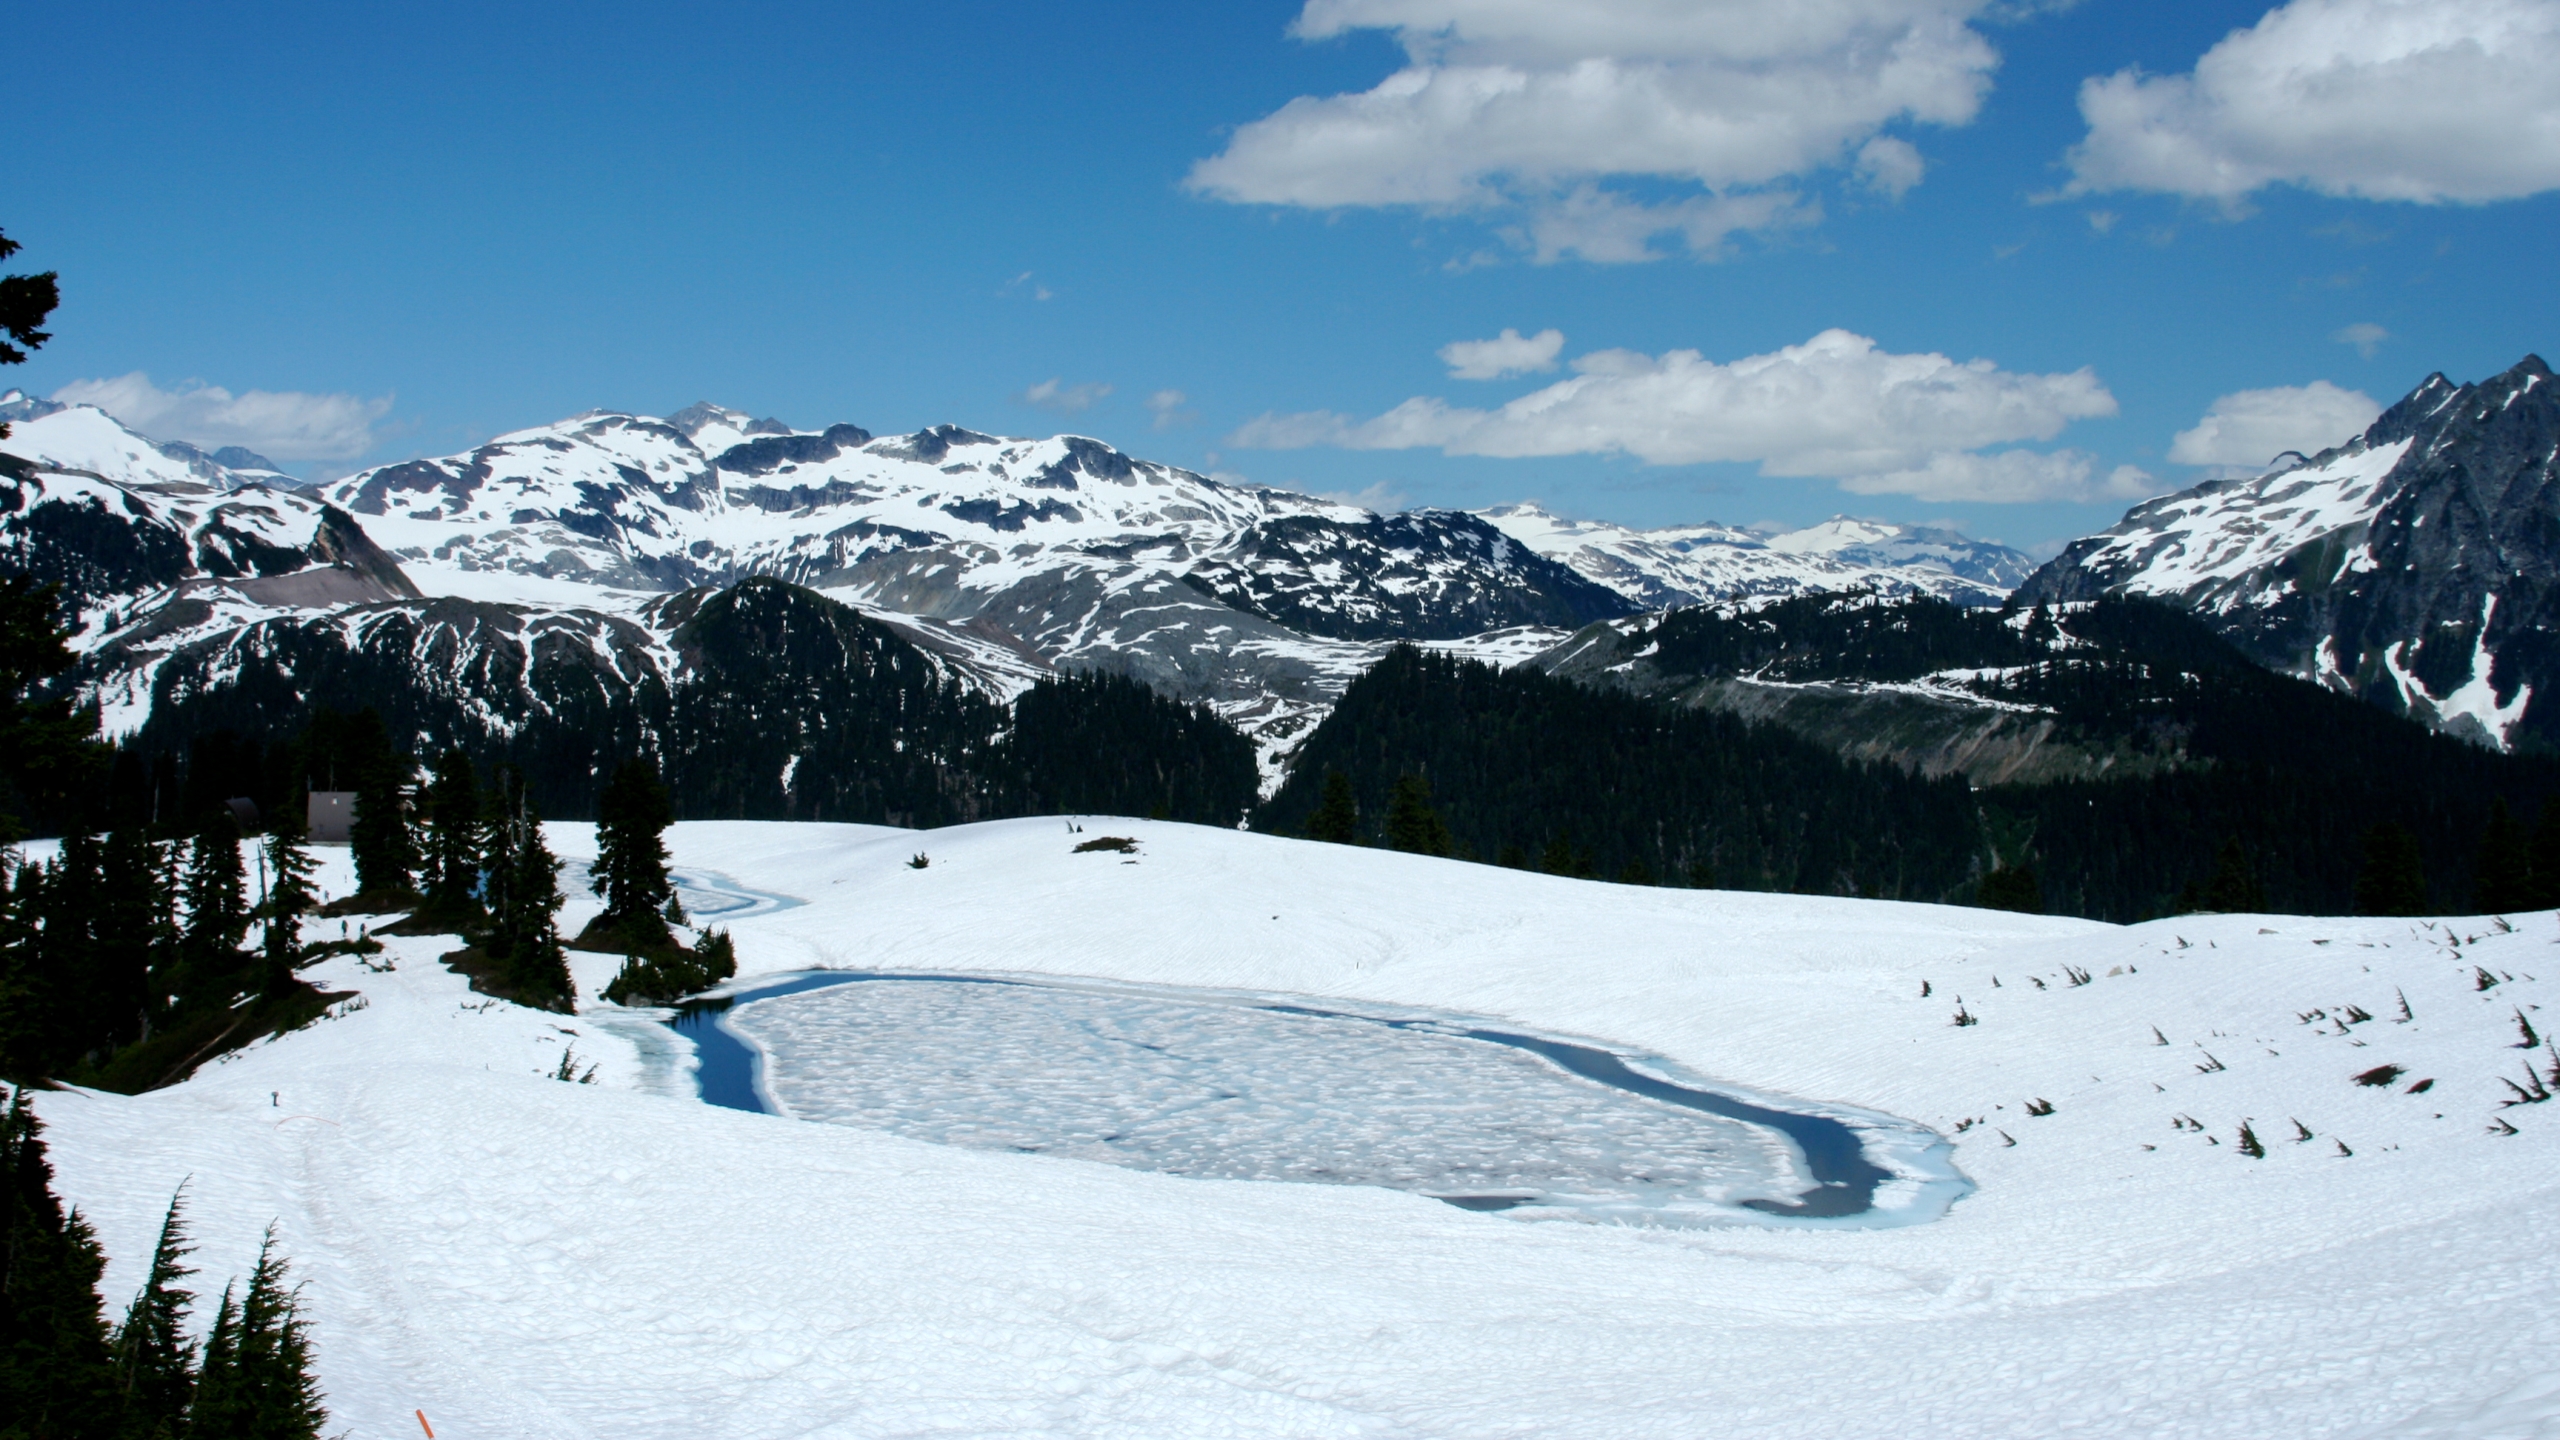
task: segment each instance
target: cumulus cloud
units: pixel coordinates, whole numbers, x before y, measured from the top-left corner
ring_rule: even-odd
[[[2390,332],[2380,325],[2368,322],[2359,322],[2342,328],[2332,334],[2332,341],[2355,348],[2363,359],[2372,359],[2382,343],[2390,338]]]
[[[1969,22],[1990,0],[1837,0],[1791,5],[1754,0],[1586,0],[1570,6],[1511,0],[1308,0],[1292,32],[1311,41],[1369,28],[1394,32],[1407,64],[1365,93],[1300,97],[1237,130],[1224,151],[1194,165],[1191,189],[1227,201],[1312,207],[1412,206],[1444,211],[1525,207],[1534,221],[1607,177],[1680,182],[1727,200],[1827,168],[1847,168],[1869,187],[1896,196],[1921,179],[1922,159],[1910,142],[1881,133],[1897,124],[1965,125],[1975,117],[1998,56]],[[1540,259],[1571,253],[1602,261],[1652,258],[1642,239],[1674,231],[1706,254],[1728,233],[1800,221],[1805,214],[1788,194],[1757,208],[1658,224],[1636,243],[1540,245]]]
[[[279,461],[351,459],[365,454],[374,444],[372,427],[392,406],[389,398],[366,399],[352,395],[254,390],[236,395],[224,388],[190,380],[175,390],[161,390],[141,371],[114,378],[77,380],[54,392],[54,401],[94,405],[132,429],[156,440],[180,440],[208,450],[238,445]]]
[[[2029,375],[2003,371],[1988,361],[1882,351],[1872,339],[1835,329],[1774,352],[1718,364],[1689,349],[1653,356],[1625,350],[1598,351],[1571,362],[1575,375],[1493,409],[1458,407],[1434,397],[1415,397],[1367,421],[1331,412],[1263,415],[1241,427],[1227,442],[1240,447],[1283,449],[1322,445],[1358,449],[1437,448],[1450,455],[1521,457],[1622,453],[1656,465],[1755,461],[1765,475],[1830,477],[1854,488],[1948,499],[2089,499],[2115,495],[2136,482],[2120,473],[2095,481],[2088,458],[2013,450],[1985,456],[1965,452],[2053,437],[2073,420],[2113,415],[2117,402],[2091,371]]]
[[[1053,377],[1029,387],[1015,397],[1018,402],[1063,415],[1074,415],[1084,412],[1113,392],[1114,387],[1107,383],[1094,382],[1064,386],[1058,378]]]
[[[1523,374],[1554,370],[1565,339],[1561,331],[1551,328],[1524,338],[1515,329],[1506,327],[1498,337],[1488,340],[1452,342],[1436,353],[1449,367],[1452,378],[1471,380],[1495,380]]]
[[[2272,458],[2288,450],[2311,453],[2343,443],[2365,430],[2380,413],[2380,404],[2362,392],[2342,389],[2324,380],[2299,387],[2277,387],[2236,392],[2216,399],[2196,426],[2176,434],[2167,456],[2173,463],[2239,469],[2258,474]]]
[[[2157,76],[2130,69],[2084,81],[2078,101],[2090,133],[2070,154],[2071,191],[2152,190],[2237,204],[2258,188],[2286,182],[2329,195],[2424,203],[2477,202],[2522,197],[2560,186],[2560,7],[2547,0],[2292,0],[2214,45],[2188,74]]]

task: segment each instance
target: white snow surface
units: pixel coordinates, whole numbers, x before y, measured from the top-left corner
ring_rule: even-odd
[[[2317,461],[2245,480],[2212,483],[2137,506],[2082,563],[2131,592],[2185,598],[2212,595],[2214,608],[2225,613],[2262,598],[2240,582],[2262,572],[2312,541],[2368,522],[2395,491],[2388,478],[2413,442],[2405,440],[2369,447],[2360,441],[2322,455]],[[2369,547],[2359,546],[2342,557],[2342,568],[2371,568]]]
[[[1530,503],[1478,512],[1510,537],[1651,609],[1825,591],[1873,589],[1892,595],[1924,594],[1968,604],[1996,603],[2032,569],[2023,555],[1944,531],[1839,517],[1795,531],[1771,533],[1713,523],[1640,530],[1601,521],[1564,519]],[[1958,572],[1959,563],[1980,567],[1987,559],[1993,568],[1970,575]]]
[[[687,1055],[643,1015],[594,1003],[573,1019],[483,1000],[433,961],[449,941],[389,939],[389,968],[333,959],[315,976],[358,1002],[152,1095],[40,1094],[60,1187],[98,1226],[121,1308],[169,1194],[186,1180],[205,1283],[244,1272],[270,1219],[304,1281],[335,1427],[357,1437],[412,1435],[422,1410],[440,1437],[1126,1436],[2526,1436],[2560,1431],[2560,1293],[2546,1281],[2560,1209],[2560,1129],[2527,1094],[2550,1052],[2516,1048],[2520,1021],[2545,1027],[2560,921],[2551,914],[2427,921],[2221,916],[2128,927],[1885,902],[1621,887],[1191,826],[1091,817],[1082,831],[1135,837],[1136,855],[1075,854],[1065,821],[1015,820],[921,834],[852,826],[702,823],[670,832],[677,863],[808,901],[731,921],[748,975],[826,966],[1078,976],[1444,1008],[1637,1048],[1753,1089],[1884,1111],[1947,1131],[1978,1190],[1938,1222],[1894,1230],[1666,1229],[1524,1222],[1376,1187],[1186,1178],[721,1110],[684,1097]],[[577,978],[591,998],[615,961],[581,955]],[[569,1046],[596,1084],[550,1080]],[[591,855],[586,827],[560,825],[555,848]],[[2385,1087],[2349,1078],[2386,1063],[2405,1072]]]

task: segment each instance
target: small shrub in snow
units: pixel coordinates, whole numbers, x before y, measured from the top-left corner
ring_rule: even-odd
[[[2204,1063],[2199,1064],[2195,1067],[2198,1073],[2206,1074],[2217,1073],[2226,1069],[2225,1065],[2209,1052],[2204,1052]]]
[[[2358,1074],[2352,1078],[2357,1085],[2369,1087],[2384,1087],[2394,1084],[2405,1071],[2402,1067],[2386,1063]]]
[[[2027,1102],[2025,1109],[2027,1114],[2031,1116],[2045,1116],[2054,1113],[2054,1105],[2048,1100],[2040,1098]]]
[[[1128,854],[1136,853],[1139,844],[1132,837],[1104,836],[1078,844],[1073,849],[1073,853],[1110,852]]]
[[[2409,1087],[2407,1093],[2413,1095],[2422,1094],[2428,1092],[2436,1082],[2433,1078],[2423,1078]]]
[[[2266,1151],[2263,1145],[2255,1135],[2250,1123],[2244,1120],[2239,1129],[2237,1140],[2237,1147],[2241,1153],[2254,1159],[2264,1159]]]
[[[930,863],[928,855],[923,852],[918,852],[906,863],[909,869],[921,870],[928,867]]]
[[[2541,1039],[2518,1007],[2514,1012],[2514,1019],[2519,1031],[2520,1039],[2512,1048],[2527,1050],[2535,1048],[2541,1043]]]
[[[2314,1134],[2296,1118],[2292,1120],[2297,1132],[2296,1143],[2305,1143],[2315,1138]]]
[[[1959,999],[1959,1008],[1955,1013],[1951,1023],[1955,1026],[1961,1027],[1972,1026],[1978,1024],[1978,1018],[1969,1012]]]

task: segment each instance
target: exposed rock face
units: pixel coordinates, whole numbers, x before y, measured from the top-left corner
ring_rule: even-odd
[[[2435,374],[2350,442],[2253,479],[2215,482],[2135,507],[2116,528],[2074,543],[2020,587],[2021,600],[2077,600],[2118,592],[2167,596],[2191,608],[2260,663],[2330,685],[2452,733],[2501,748],[2560,746],[2560,481],[2560,387],[2541,358],[2530,355],[2502,376],[2460,387]]]

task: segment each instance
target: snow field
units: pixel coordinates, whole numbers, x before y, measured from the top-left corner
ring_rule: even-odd
[[[120,1308],[170,1190],[188,1175],[206,1281],[243,1271],[269,1218],[309,1283],[324,1384],[352,1435],[409,1434],[422,1407],[443,1436],[1122,1435],[2526,1435],[2560,1431],[2560,1297],[2544,1279],[2560,1209],[2548,1105],[2497,1106],[2549,1053],[2517,1049],[2516,1011],[2539,1029],[2560,925],[2551,914],[2442,922],[2215,917],[2131,927],[1882,902],[1633,889],[1158,822],[1020,820],[921,833],[829,825],[682,824],[669,834],[676,862],[810,902],[733,922],[745,975],[823,966],[1085,976],[1453,1009],[1656,1052],[1699,1074],[1956,1129],[1956,1162],[1981,1188],[1937,1223],[1889,1231],[1659,1230],[1524,1222],[1367,1187],[1188,1179],[729,1112],[655,1094],[682,1074],[632,1041],[637,1015],[558,1017],[487,1003],[432,961],[447,941],[391,938],[387,973],[333,959],[318,978],[367,1002],[150,1096],[42,1096],[62,1188],[100,1227]],[[566,1044],[599,1063],[593,1086],[547,1079]],[[1105,832],[1138,838],[1136,856],[1068,852]],[[585,827],[553,826],[563,855],[593,853]],[[2349,1078],[2384,1063],[2406,1068],[2388,1088]],[[578,961],[591,996],[615,961]],[[2237,1152],[2246,1119],[2268,1155]]]

